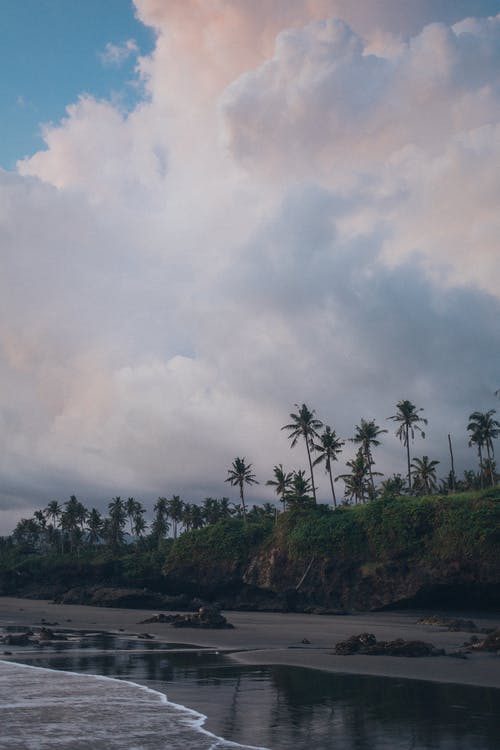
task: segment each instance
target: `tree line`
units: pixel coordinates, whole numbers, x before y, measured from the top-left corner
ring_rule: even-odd
[[[303,469],[286,471],[281,463],[273,467],[273,478],[266,481],[265,485],[273,488],[284,510],[291,507],[317,503],[314,468],[322,465],[329,479],[334,509],[339,503],[334,484],[342,479],[344,486],[342,504],[361,503],[381,497],[455,492],[494,486],[499,478],[496,472],[494,442],[500,433],[500,423],[494,418],[495,410],[471,413],[468,420],[469,446],[477,448],[479,469],[465,471],[462,479],[456,478],[453,466],[447,477],[438,483],[436,470],[440,462],[425,456],[412,459],[410,447],[417,436],[425,438],[423,427],[428,424],[422,410],[408,400],[401,400],[396,404],[397,412],[386,419],[397,424],[396,434],[405,449],[406,477],[398,473],[385,479],[377,486],[374,479],[383,475],[375,469],[374,451],[381,445],[380,437],[389,431],[372,420],[361,419],[352,438],[342,439],[329,425],[325,425],[306,404],[295,404],[297,411],[290,414],[291,422],[280,428],[288,433],[291,449],[300,441],[305,445],[310,475]],[[148,524],[145,517],[147,510],[141,502],[131,496],[125,500],[118,496],[109,502],[107,517],[94,507],[88,510],[73,494],[64,504],[52,499],[44,509],[35,511],[33,517],[19,521],[9,541],[28,550],[76,553],[83,548],[97,549],[103,546],[115,552],[132,542],[139,549],[158,549],[169,534],[175,539],[180,531],[191,531],[235,516],[257,519],[276,517],[277,507],[268,502],[248,509],[245,500],[245,488],[258,483],[251,464],[241,457],[235,457],[224,481],[239,489],[240,503],[235,505],[227,498],[207,498],[200,504],[183,501],[179,495],[158,498],[154,505],[152,522]],[[350,472],[334,475],[333,468],[347,441],[357,445],[356,455],[345,463]]]
[[[266,486],[273,486],[283,506],[304,502],[317,502],[314,468],[322,463],[329,480],[334,508],[338,502],[334,483],[342,479],[345,485],[343,503],[357,503],[389,495],[446,493],[494,486],[498,479],[494,454],[494,442],[500,433],[500,423],[494,417],[495,409],[484,412],[475,411],[470,414],[467,426],[470,446],[475,446],[478,453],[479,466],[477,472],[470,470],[464,472],[463,480],[455,475],[450,435],[449,439],[452,467],[447,477],[438,484],[437,467],[440,462],[424,455],[420,458],[411,458],[410,446],[417,436],[425,438],[424,426],[429,423],[422,414],[423,410],[405,398],[396,404],[396,413],[386,418],[397,425],[396,434],[405,449],[406,459],[406,478],[398,473],[382,481],[378,488],[375,484],[375,476],[384,476],[375,470],[374,449],[381,445],[380,436],[389,431],[376,424],[375,420],[361,419],[353,437],[347,439],[358,446],[355,457],[345,462],[349,472],[333,476],[333,465],[338,459],[346,442],[329,425],[325,425],[306,404],[295,404],[297,411],[290,414],[291,422],[280,428],[288,432],[291,449],[301,440],[305,446],[309,468],[309,477],[304,470],[286,472],[282,464],[274,465],[274,477],[266,482]],[[258,483],[250,463],[244,458],[236,457],[228,471],[227,482],[239,488],[242,513],[246,512],[244,486]]]

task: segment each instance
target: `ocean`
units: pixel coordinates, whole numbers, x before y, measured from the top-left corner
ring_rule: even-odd
[[[416,681],[326,673],[305,669],[280,666],[240,666],[226,655],[205,649],[146,641],[102,633],[74,634],[67,640],[44,648],[18,647],[12,657],[16,662],[0,661],[0,750],[84,749],[129,750],[199,750],[258,747],[273,750],[497,750],[500,746],[500,690]]]

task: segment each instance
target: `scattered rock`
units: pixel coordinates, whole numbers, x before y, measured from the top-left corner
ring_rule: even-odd
[[[366,648],[372,646],[376,643],[376,639],[374,635],[370,633],[364,633],[352,636],[348,639],[337,643],[335,649],[335,653],[339,655],[349,655],[357,653],[364,653]]]
[[[42,627],[37,636],[39,642],[47,642],[56,640],[59,641],[66,641],[67,637],[60,633],[56,633],[51,629],[46,627]]]
[[[6,645],[17,646],[24,646],[30,644],[33,633],[32,631],[29,631],[21,633],[8,633],[2,637],[2,643]]]
[[[191,628],[214,629],[231,629],[235,627],[227,621],[217,608],[213,607],[203,606],[194,614],[159,615],[160,619],[155,621],[168,623],[177,628]]]
[[[488,634],[484,640],[478,643],[472,645],[471,648],[479,651],[496,652],[500,651],[500,629],[498,629]]]
[[[444,649],[438,649],[431,644],[420,641],[406,641],[402,639],[397,639],[393,641],[377,641],[374,635],[369,633],[364,633],[350,637],[345,641],[337,643],[335,647],[335,654],[342,655],[362,654],[367,655],[384,655],[404,657],[416,657],[445,655]]]
[[[431,625],[445,628],[449,631],[460,632],[460,631],[474,633],[487,633],[491,632],[491,629],[481,629],[471,620],[456,618],[452,618],[442,617],[438,615],[430,615],[432,616],[427,616],[417,621],[417,624]]]
[[[303,638],[301,641],[302,644],[308,644],[312,643],[306,638]]]

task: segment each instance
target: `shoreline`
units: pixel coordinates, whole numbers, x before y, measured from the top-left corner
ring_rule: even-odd
[[[466,685],[500,689],[500,658],[494,653],[474,653],[463,659],[444,656],[411,658],[407,657],[354,655],[340,656],[333,654],[335,643],[362,632],[372,632],[378,640],[393,640],[397,638],[427,641],[449,653],[458,650],[470,637],[471,633],[448,631],[443,628],[416,623],[420,617],[436,613],[427,611],[409,611],[373,612],[344,615],[315,615],[295,613],[272,613],[229,611],[224,613],[235,628],[231,630],[176,629],[165,623],[141,623],[157,611],[55,604],[50,601],[0,597],[0,627],[13,626],[24,628],[43,625],[74,630],[96,630],[135,635],[147,632],[157,641],[190,645],[213,649],[225,653],[239,664],[291,666],[342,674],[353,674]],[[500,613],[461,613],[452,615],[472,620],[481,628],[492,628],[500,624]],[[15,661],[15,648],[1,644],[0,660]],[[311,645],[300,643],[306,638]]]

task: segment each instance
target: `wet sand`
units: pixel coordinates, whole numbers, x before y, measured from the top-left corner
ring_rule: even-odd
[[[10,625],[25,627],[55,623],[61,628],[101,630],[134,634],[149,632],[157,640],[198,645],[231,652],[232,659],[245,664],[281,664],[341,673],[383,676],[500,688],[500,657],[495,654],[473,653],[466,660],[447,656],[415,658],[379,656],[337,656],[332,653],[335,643],[362,632],[372,632],[378,640],[392,640],[399,638],[429,642],[448,653],[458,650],[471,635],[466,632],[451,632],[439,627],[418,624],[416,620],[430,612],[397,612],[367,613],[339,616],[323,616],[287,613],[225,612],[226,617],[235,626],[234,630],[176,629],[165,623],[140,623],[158,612],[150,610],[115,609],[75,605],[60,605],[47,601],[0,597],[0,628]],[[500,613],[491,613],[487,616],[454,612],[445,615],[473,619],[479,628],[492,628],[500,625]],[[5,658],[4,651],[14,649],[0,646],[0,659]],[[301,644],[306,638],[311,644]]]

